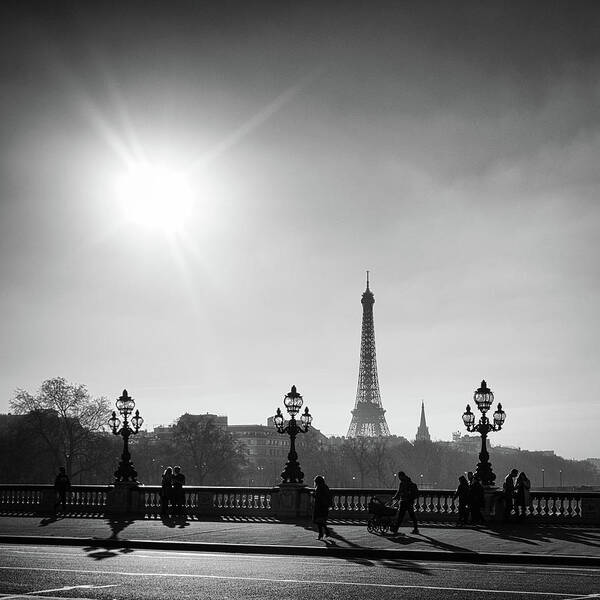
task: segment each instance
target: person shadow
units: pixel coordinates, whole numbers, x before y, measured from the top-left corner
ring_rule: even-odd
[[[392,569],[417,573],[424,575],[430,575],[430,570],[417,562],[403,559],[371,559],[358,556],[344,557],[346,561],[364,566],[375,566],[377,565]],[[335,547],[340,547],[336,540],[342,541],[347,547],[360,549],[364,549],[365,547],[350,541],[328,525],[329,532],[329,536],[324,539],[326,546]],[[398,533],[392,540],[392,541],[398,544],[408,545],[416,542],[419,540]]]

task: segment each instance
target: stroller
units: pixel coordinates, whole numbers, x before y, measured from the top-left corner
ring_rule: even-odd
[[[392,530],[394,525],[397,514],[397,509],[393,506],[385,504],[382,500],[377,497],[373,497],[368,504],[368,510],[371,515],[367,523],[367,530],[371,533],[377,533],[381,534]]]

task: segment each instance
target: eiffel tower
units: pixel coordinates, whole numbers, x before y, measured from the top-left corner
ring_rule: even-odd
[[[362,296],[361,302],[363,309],[359,373],[356,400],[347,436],[348,438],[363,437],[378,437],[391,436],[384,416],[385,412],[382,406],[380,395],[377,370],[374,325],[373,314],[374,296],[369,287],[369,274],[367,270],[367,284],[366,289]]]

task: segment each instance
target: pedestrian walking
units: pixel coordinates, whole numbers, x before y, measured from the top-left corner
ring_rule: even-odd
[[[323,476],[319,475],[314,478],[314,488],[312,492],[313,500],[313,522],[318,526],[318,539],[321,540],[324,536],[329,538],[330,532],[327,525],[328,512],[333,500],[331,492],[325,481]]]
[[[66,496],[71,486],[70,480],[66,472],[65,467],[60,467],[59,472],[55,478],[54,487],[58,498],[55,504],[54,508],[54,512],[57,513],[57,508],[60,503],[63,513],[67,512],[66,511]]]
[[[414,502],[418,494],[418,486],[402,471],[398,472],[399,485],[398,490],[392,499],[395,502],[399,501],[399,508],[396,523],[391,529],[396,534],[405,515],[407,512],[413,523],[413,534],[419,534],[418,524],[414,510]]]
[[[469,484],[465,476],[461,475],[459,478],[459,483],[454,495],[454,499],[458,499],[458,519],[457,526],[461,526],[467,524],[469,512],[469,505],[470,491]]]
[[[516,479],[515,490],[515,510],[519,518],[525,518],[528,509],[531,505],[531,500],[530,489],[531,485],[530,481],[524,472],[520,472]]]
[[[164,471],[162,475],[161,484],[160,500],[161,502],[161,516],[167,517],[169,512],[169,504],[172,500],[172,488],[173,470],[169,465]]]
[[[175,514],[180,515],[184,513],[185,498],[185,494],[183,487],[186,481],[185,476],[181,471],[180,465],[173,468],[172,483],[172,502]]]
[[[472,524],[482,524],[485,522],[482,514],[482,510],[484,506],[485,499],[484,488],[481,482],[479,475],[474,475],[470,472],[471,476],[469,484],[469,505]]]
[[[518,475],[518,470],[513,468],[507,476],[505,477],[503,485],[504,509],[504,520],[508,520],[511,516],[514,507],[515,493],[516,490],[515,485],[515,480]]]

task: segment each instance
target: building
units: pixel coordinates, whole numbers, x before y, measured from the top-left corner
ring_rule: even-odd
[[[468,435],[463,435],[458,431],[452,433],[452,442],[444,442],[449,446],[463,452],[479,452],[481,449],[481,436],[477,435],[472,436]],[[490,444],[490,440],[486,438],[486,447],[489,451],[491,447]]]
[[[596,470],[600,472],[600,458],[586,458],[588,459],[584,459],[591,464]]]
[[[290,446],[289,436],[280,434],[274,426],[273,417],[269,417],[266,425],[229,425],[228,430],[244,449],[245,454],[248,464],[247,470],[248,474],[248,485],[273,485],[280,482],[280,474],[286,462]],[[327,437],[312,426],[305,434],[298,435],[296,439],[296,447],[301,455],[303,448],[309,445],[314,449],[327,444]]]

